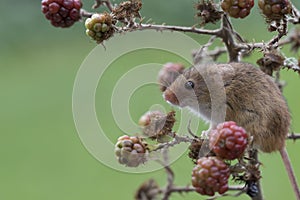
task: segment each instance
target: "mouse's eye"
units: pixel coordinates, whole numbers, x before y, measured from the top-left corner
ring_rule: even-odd
[[[194,82],[191,81],[187,81],[185,84],[185,88],[190,90],[191,89],[195,88],[194,87]]]

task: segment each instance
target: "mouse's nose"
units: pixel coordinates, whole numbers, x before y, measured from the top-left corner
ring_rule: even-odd
[[[171,90],[167,89],[163,94],[164,99],[168,102],[174,105],[179,105],[179,102],[176,96]]]

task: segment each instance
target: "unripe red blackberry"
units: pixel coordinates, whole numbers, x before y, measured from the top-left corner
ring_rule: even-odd
[[[113,20],[111,16],[107,13],[102,13],[100,14],[96,13],[91,16],[91,18],[87,18],[85,22],[86,32],[87,35],[89,36],[98,43],[102,43],[105,39],[106,40],[112,36],[114,32],[114,28],[112,27],[113,23]]]
[[[197,165],[193,168],[192,175],[192,184],[195,188],[197,192],[203,195],[213,196],[217,191],[220,195],[221,194],[225,193],[228,189],[228,180],[230,175],[230,171],[229,168],[225,162],[215,157],[203,157],[197,160]]]
[[[223,0],[221,4],[222,9],[232,17],[237,18],[244,18],[250,14],[250,11],[254,5],[254,0]]]
[[[218,125],[217,127],[218,128],[211,131],[209,137],[209,145],[213,152],[219,157],[223,159],[233,160],[234,159],[238,158],[243,155],[244,152],[247,147],[248,141],[248,136],[244,128],[237,126],[235,122],[229,121],[230,122],[225,122]]]
[[[167,87],[171,85],[178,76],[183,73],[184,69],[184,65],[183,65],[179,63],[173,63],[169,62],[169,63],[164,64],[162,69],[159,71],[158,78],[158,82],[160,85],[160,89],[163,93],[165,91]]]
[[[291,4],[290,4],[289,0],[259,0],[258,3],[259,7],[264,15],[265,15],[267,19],[272,20],[279,20],[283,18],[285,14],[290,14],[292,10]]]
[[[80,19],[80,10],[82,6],[81,0],[42,0],[42,11],[47,19],[50,20],[52,25],[56,27],[60,27],[64,28],[72,26],[74,23]]]
[[[146,142],[143,141],[143,139],[136,136],[130,136],[124,135],[120,137],[119,137],[117,142],[115,146],[115,154],[120,164],[123,164],[129,167],[136,167],[141,164],[142,164],[147,160],[146,156],[148,152],[146,146],[147,146]]]

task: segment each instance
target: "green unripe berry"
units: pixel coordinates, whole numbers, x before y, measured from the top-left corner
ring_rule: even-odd
[[[102,24],[100,23],[96,23],[95,25],[94,23],[93,30],[96,32],[100,32],[102,28]]]

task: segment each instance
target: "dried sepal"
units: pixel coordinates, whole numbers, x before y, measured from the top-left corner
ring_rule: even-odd
[[[153,140],[157,140],[159,142],[166,142],[166,140],[168,140],[170,135],[172,135],[172,129],[176,120],[175,117],[175,111],[172,111],[166,114],[165,114],[160,111],[150,111],[141,116],[141,117],[139,121],[139,124],[142,130],[143,134]]]
[[[135,196],[135,200],[153,200],[157,199],[157,197],[160,192],[160,191],[159,187],[155,180],[151,179],[146,181],[141,185],[140,186],[136,192]]]
[[[200,138],[196,137],[198,138],[194,138],[189,147],[189,151],[188,156],[192,159],[193,163],[195,163],[196,164],[198,159],[205,156],[215,156],[215,152],[214,154],[210,149],[209,151],[209,143],[208,139],[204,139]],[[203,154],[204,153],[206,154]]]
[[[126,1],[122,2],[118,5],[112,10],[112,14],[113,14],[115,19],[121,21],[125,22],[126,21],[128,22],[133,20],[133,18],[141,18],[140,14],[139,12],[142,7],[142,1],[140,0],[128,0],[130,1]]]
[[[221,19],[222,13],[222,12],[217,9],[216,4],[212,1],[214,0],[200,0],[199,2],[194,5],[196,6],[194,6],[197,12],[196,15],[197,18],[198,16],[201,20],[200,25],[202,26],[208,23],[212,23],[214,24]]]
[[[265,73],[271,76],[272,76],[273,72],[273,71],[277,71],[281,69],[284,63],[285,58],[284,57],[278,50],[274,49],[270,50],[268,50],[264,52],[264,56],[261,58],[257,60],[257,64],[259,65],[261,70]]]

